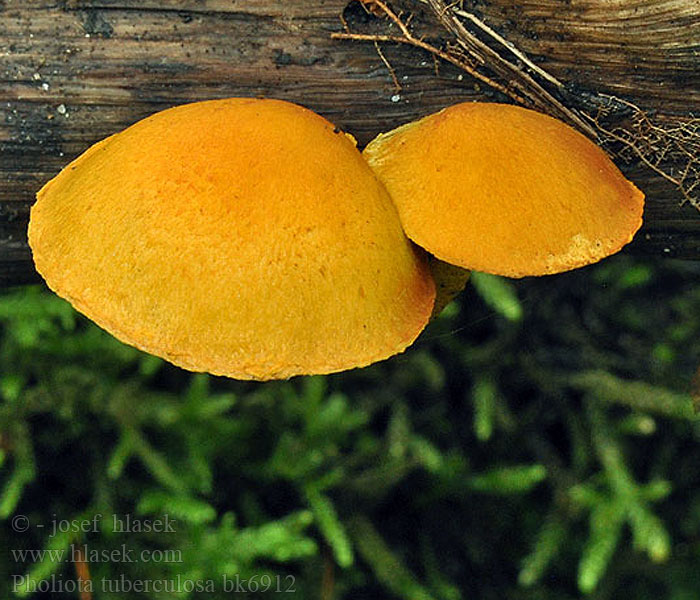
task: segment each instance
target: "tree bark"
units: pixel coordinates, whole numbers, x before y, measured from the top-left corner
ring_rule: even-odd
[[[361,147],[379,133],[459,101],[500,99],[498,95],[452,65],[436,63],[429,53],[401,44],[381,44],[381,50],[401,86],[399,91],[372,43],[332,40],[329,34],[344,30],[339,16],[343,13],[351,26],[363,26],[372,19],[357,2],[345,0],[0,0],[0,285],[14,285],[38,280],[25,239],[29,210],[37,190],[66,164],[95,142],[156,111],[184,102],[234,96],[260,96],[281,98],[310,107],[356,137]],[[578,94],[605,92],[632,102],[662,121],[700,113],[700,5],[694,0],[479,0],[463,4]],[[680,206],[681,197],[673,186],[640,164],[618,165],[648,195],[644,227],[625,251],[700,260],[700,212],[688,204]],[[413,10],[413,24],[437,35],[447,36],[425,5],[418,1],[394,3]]]

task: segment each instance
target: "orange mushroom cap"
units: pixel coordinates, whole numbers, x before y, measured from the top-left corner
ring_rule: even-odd
[[[514,277],[549,274],[573,269],[599,260],[621,249],[641,226],[644,194],[623,176],[602,149],[564,123],[540,113],[509,105],[481,103],[462,103],[380,135],[367,146],[363,154],[394,200],[407,236],[441,260],[469,269]]]
[[[350,138],[320,116],[300,106],[277,100],[228,99],[184,105],[160,112],[93,146],[42,188],[30,215],[29,240],[37,268],[55,292],[119,339],[185,368],[244,379],[267,379],[332,372],[369,364],[404,350],[426,326],[436,293],[425,261],[403,234],[395,207]]]

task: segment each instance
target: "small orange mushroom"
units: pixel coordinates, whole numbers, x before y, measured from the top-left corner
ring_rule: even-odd
[[[479,103],[462,103],[380,135],[366,147],[363,154],[393,198],[408,237],[441,260],[464,268],[513,277],[548,274],[570,270],[599,260],[621,249],[641,226],[645,195],[623,176],[602,149],[565,124],[543,114],[510,105]]]
[[[184,105],[160,112],[94,145],[43,187],[31,212],[29,239],[36,267],[51,288],[91,319],[123,341],[191,370],[257,380],[333,372],[369,364],[405,350],[425,327],[433,306],[436,291],[425,260],[405,237],[393,203],[356,148],[353,139],[310,110],[280,100],[228,99]]]

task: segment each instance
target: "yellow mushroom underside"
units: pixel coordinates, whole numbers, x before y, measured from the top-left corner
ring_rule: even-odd
[[[181,106],[158,113],[93,146],[41,189],[30,217],[29,239],[37,269],[54,291],[119,339],[189,369],[245,379],[270,379],[302,374],[325,373],[366,365],[400,352],[413,342],[428,321],[436,291],[424,261],[403,234],[395,207],[349,138],[320,116],[298,106],[275,100],[229,99]]]
[[[533,111],[507,105],[464,102],[375,138],[366,148],[363,154],[385,185],[398,208],[405,231],[412,240],[442,260],[469,269],[516,277],[554,273],[583,266],[620,250],[641,226],[644,196],[631,182],[627,181],[604,152],[585,137],[559,121]]]
[[[471,273],[470,271],[453,265],[440,260],[428,254],[430,271],[436,286],[436,296],[432,314],[432,318],[436,318],[447,306],[454,299],[464,290],[469,280]]]

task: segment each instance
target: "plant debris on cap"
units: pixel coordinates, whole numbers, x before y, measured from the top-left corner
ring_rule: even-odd
[[[353,139],[310,110],[282,101],[238,98],[194,103],[160,112],[94,145],[42,188],[31,212],[29,239],[37,269],[55,292],[119,339],[188,369],[244,379],[268,379],[333,372],[369,364],[405,350],[425,327],[434,305],[435,287],[425,262],[403,233],[394,204],[357,149]]]
[[[567,125],[541,113],[509,105],[482,103],[462,103],[380,135],[366,147],[363,154],[387,188],[398,209],[407,236],[440,259],[463,268],[514,277],[549,274],[570,270],[599,260],[622,249],[641,226],[645,195],[623,176],[603,150]]]

